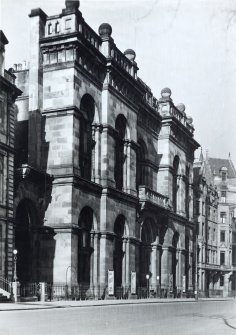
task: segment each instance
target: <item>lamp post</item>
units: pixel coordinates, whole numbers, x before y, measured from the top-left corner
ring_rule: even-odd
[[[17,302],[17,275],[16,271],[17,255],[18,252],[15,248],[13,251],[14,259],[13,257],[14,262],[13,277],[13,289],[14,301]]]
[[[157,281],[157,297],[160,297],[160,281],[159,283],[160,277],[158,276],[156,277]]]
[[[148,274],[146,274],[147,286],[147,298],[149,298],[149,281],[150,275]]]

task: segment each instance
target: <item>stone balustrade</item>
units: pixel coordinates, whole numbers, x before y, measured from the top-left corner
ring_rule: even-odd
[[[131,75],[134,76],[134,74],[132,70],[133,66],[131,61],[114,45],[110,45],[109,52],[109,57],[110,57],[121,67],[127,72]]]
[[[168,206],[168,198],[161,194],[152,190],[149,188],[145,186],[139,186],[139,197],[140,201],[149,201],[156,205],[167,208]]]

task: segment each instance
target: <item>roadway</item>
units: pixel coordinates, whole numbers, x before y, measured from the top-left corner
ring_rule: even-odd
[[[17,310],[13,308],[9,310],[0,310],[0,335],[110,335],[149,335],[153,334],[162,335],[193,335],[197,334],[218,335],[236,335],[236,300],[216,301],[200,301],[176,302],[178,301],[162,303],[150,302],[127,304],[117,304],[97,306],[92,305],[60,304],[56,305],[50,304],[41,305],[41,308],[34,309],[34,305],[29,305],[27,310]]]

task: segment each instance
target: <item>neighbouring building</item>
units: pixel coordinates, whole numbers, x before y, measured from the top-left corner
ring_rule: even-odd
[[[227,285],[227,281],[229,281],[229,291],[232,289],[235,295],[236,287],[236,277],[235,273],[236,267],[236,228],[235,224],[236,220],[236,171],[229,154],[228,159],[209,158],[209,162],[214,178],[214,184],[217,186],[219,195],[218,218],[220,225],[220,230],[218,235],[219,251],[218,260],[223,270],[221,275],[226,275],[222,279],[222,285]]]
[[[171,98],[171,89],[163,89],[159,100],[155,98],[151,90],[138,76],[138,68],[133,50],[120,51],[113,40],[111,26],[105,23],[100,26],[98,34],[86,23],[79,9],[79,1],[66,1],[66,6],[59,15],[48,16],[40,9],[33,9],[30,14],[31,33],[29,69],[18,64],[14,67],[18,87],[24,92],[17,102],[16,145],[16,181],[15,214],[16,227],[15,244],[18,251],[17,274],[20,283],[37,282],[67,283],[70,287],[78,285],[85,295],[100,298],[110,295],[135,295],[149,287],[151,292],[161,291],[164,296],[189,294],[193,291],[194,279],[193,270],[193,236],[194,228],[193,205],[193,171],[194,151],[200,146],[194,139],[193,118],[186,116],[184,104],[175,105]]]
[[[15,99],[22,93],[15,85],[15,76],[12,72],[12,69],[6,70],[5,67],[5,46],[9,42],[1,29],[0,31],[0,278],[7,277],[12,279],[13,259],[14,235],[13,204],[14,180],[14,136],[15,114],[15,109],[14,105]]]
[[[227,296],[231,295],[235,289],[235,285],[232,271],[235,260],[233,251],[235,250],[232,241],[233,224],[235,224],[236,192],[236,173],[231,159],[223,159],[209,158],[208,153],[204,159],[202,152],[198,160],[194,164],[195,209],[196,231],[196,241],[198,248],[197,252],[198,278],[198,288],[200,296]]]

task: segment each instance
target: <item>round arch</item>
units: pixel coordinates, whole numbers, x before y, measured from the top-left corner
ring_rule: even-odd
[[[137,191],[140,185],[146,185],[147,183],[146,176],[146,172],[145,161],[147,157],[148,152],[146,144],[143,139],[138,139],[138,144],[139,146],[137,151],[136,166],[136,181]]]
[[[78,282],[81,286],[82,292],[86,293],[90,286],[90,268],[91,266],[90,261],[91,255],[93,251],[93,247],[91,244],[91,231],[94,227],[94,220],[95,218],[93,210],[90,207],[86,206],[81,210],[78,221],[79,232],[78,233]]]
[[[16,208],[16,213],[15,220],[16,224],[15,237],[15,247],[18,251],[17,258],[17,276],[19,281],[23,283],[29,282],[36,281],[38,277],[38,270],[39,268],[37,263],[39,260],[39,241],[38,241],[35,227],[39,226],[39,220],[37,211],[36,207],[33,202],[29,199],[22,199]]]
[[[92,174],[92,157],[94,149],[94,145],[95,143],[93,138],[92,129],[92,125],[94,121],[95,116],[98,117],[97,110],[94,99],[91,95],[86,93],[81,99],[80,105],[80,109],[82,116],[80,119],[80,128],[79,132],[80,136],[79,147],[79,159],[80,173],[82,177],[88,180],[91,180]]]
[[[123,269],[124,257],[123,242],[123,238],[126,233],[126,220],[124,216],[122,215],[118,215],[114,223],[114,232],[113,253],[113,262],[114,276],[115,288],[116,292],[122,286],[123,282]]]

